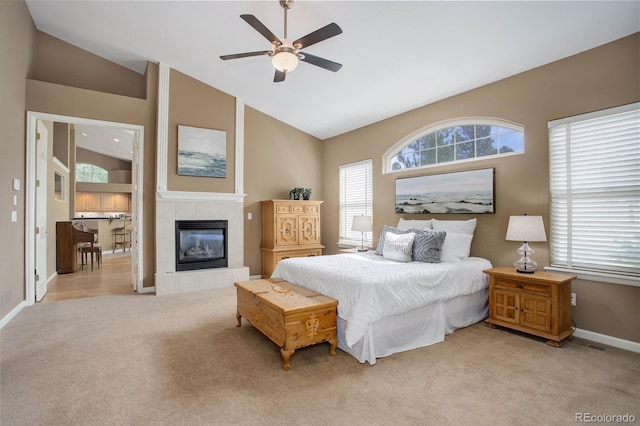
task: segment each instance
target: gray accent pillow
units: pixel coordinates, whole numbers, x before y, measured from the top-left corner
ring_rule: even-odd
[[[378,244],[376,248],[375,254],[383,257],[383,252],[385,240],[385,236],[386,232],[390,232],[394,234],[403,234],[413,232],[409,230],[403,230],[393,227],[385,225],[380,235]]]
[[[441,252],[447,233],[445,231],[421,230],[413,229],[410,231],[415,233],[412,260],[428,263],[440,263]]]

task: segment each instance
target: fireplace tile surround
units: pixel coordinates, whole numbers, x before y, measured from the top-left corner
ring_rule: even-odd
[[[243,202],[220,200],[186,200],[156,198],[156,263],[155,286],[157,295],[163,295],[199,291],[227,287],[233,287],[234,282],[249,280],[249,268],[243,265],[244,261],[243,213]],[[175,272],[175,220],[220,220],[228,220],[228,267],[189,271]]]

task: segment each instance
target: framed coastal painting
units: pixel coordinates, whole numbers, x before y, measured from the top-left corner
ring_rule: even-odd
[[[434,214],[438,213],[455,214],[478,214],[495,213],[494,182],[495,168],[442,174],[396,179],[396,191],[395,212],[403,214]]]
[[[178,125],[178,175],[185,176],[213,177],[222,178],[226,178],[226,132],[224,131]]]

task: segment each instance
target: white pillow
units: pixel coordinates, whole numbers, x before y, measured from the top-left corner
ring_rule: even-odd
[[[398,229],[407,230],[411,229],[426,230],[432,230],[432,219],[424,220],[409,220],[400,218],[397,227]]]
[[[477,220],[476,218],[468,220],[439,220],[434,218],[432,221],[432,225],[434,230],[446,231],[447,234],[452,233],[460,233],[473,235],[476,225]]]
[[[447,232],[441,251],[440,262],[456,262],[468,258],[473,235],[461,233]]]
[[[403,234],[395,234],[390,232],[386,232],[383,252],[383,257],[387,259],[403,262],[412,262],[412,254],[413,242],[415,237],[415,233],[411,232]]]

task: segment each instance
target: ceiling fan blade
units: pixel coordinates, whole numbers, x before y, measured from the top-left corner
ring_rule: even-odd
[[[302,56],[299,58],[303,61],[322,68],[326,69],[330,71],[336,72],[340,70],[343,65],[323,58],[312,55],[302,52],[300,52]]]
[[[266,55],[268,55],[272,52],[269,50],[265,51],[260,51],[250,52],[235,54],[224,55],[220,56],[220,59],[225,60],[243,58],[248,57]]]
[[[273,44],[282,44],[281,40],[274,34],[263,24],[254,16],[249,14],[244,14],[239,16],[244,20]]]
[[[342,32],[341,28],[335,23],[331,23],[305,36],[304,36],[293,42],[293,45],[300,49],[308,47],[314,44],[335,36],[341,34]],[[300,44],[300,47],[296,46]]]
[[[272,81],[277,82],[281,82],[285,80],[286,74],[287,73],[277,70],[275,71],[274,80]]]

